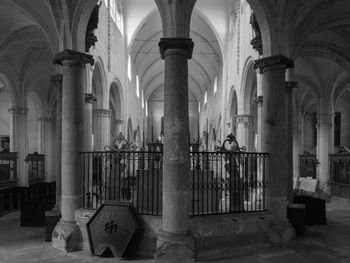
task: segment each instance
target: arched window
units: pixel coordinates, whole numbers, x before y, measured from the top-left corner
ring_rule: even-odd
[[[110,15],[112,19],[118,28],[122,35],[123,35],[123,29],[124,27],[123,22],[123,18],[122,5],[121,0],[109,0],[110,2]]]
[[[204,106],[207,102],[207,91],[205,91],[204,98]]]
[[[217,78],[216,76],[214,83],[214,95],[217,91]]]
[[[129,54],[128,61],[128,72],[127,70],[128,74],[128,78],[130,82],[131,80],[131,59]]]
[[[139,99],[140,94],[139,79],[138,74],[136,77],[136,94]]]

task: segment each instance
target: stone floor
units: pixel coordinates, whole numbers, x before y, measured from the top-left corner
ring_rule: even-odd
[[[283,248],[266,248],[248,256],[243,256],[232,258],[226,258],[223,254],[221,260],[212,260],[206,262],[237,262],[241,263],[245,262],[252,263],[323,263],[341,263],[350,262],[350,207],[338,206],[331,204],[327,204],[327,225],[318,225],[308,226],[305,235],[297,239]],[[37,227],[19,227],[19,212],[15,212],[4,216],[0,218],[0,263],[21,263],[38,262],[36,263],[65,262],[69,263],[86,262],[92,262],[96,263],[105,262],[126,262],[126,260],[120,260],[113,258],[106,258],[92,257],[88,252],[77,252],[66,254],[51,247],[50,243],[44,241],[45,228]],[[150,259],[127,261],[141,263],[154,262]]]

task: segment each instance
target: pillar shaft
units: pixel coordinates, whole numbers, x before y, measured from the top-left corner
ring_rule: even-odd
[[[80,160],[80,156],[79,152],[83,150],[84,140],[84,114],[85,92],[85,64],[89,63],[93,64],[92,56],[70,50],[66,50],[56,55],[54,59],[54,64],[59,64],[63,66],[62,101],[62,158],[61,169],[62,195],[61,220],[56,227],[53,234],[53,244],[55,247],[65,251],[73,251],[79,249],[79,231],[75,221],[75,210],[81,207],[82,203],[82,184]]]
[[[319,186],[319,190],[324,194],[329,195],[330,193],[328,185],[329,181],[329,154],[332,153],[334,141],[333,138],[333,131],[334,113],[326,112],[322,112],[317,115],[318,130],[317,128],[318,137],[317,158],[319,162],[318,171]]]
[[[40,145],[39,149],[39,153],[44,154],[45,160],[45,168],[44,170],[45,174],[44,174],[46,183],[47,182],[51,182],[52,180],[52,149],[52,119],[47,117],[43,117],[39,119],[39,135],[40,133],[39,140],[40,138],[39,145]]]
[[[103,109],[95,109],[93,111],[94,125],[93,129],[94,133],[94,150],[100,151],[104,150],[106,145],[109,146],[110,144],[110,124],[111,110]]]
[[[55,146],[55,150],[54,152],[55,156],[54,169],[55,173],[56,191],[56,204],[54,210],[61,212],[61,170],[62,148],[62,74],[58,74],[51,76],[50,81],[56,91],[57,96],[56,113],[56,126],[54,142]]]
[[[27,153],[27,117],[28,109],[24,107],[14,107],[9,110],[11,115],[10,122],[10,150],[16,152],[17,152],[17,170],[18,186],[28,186],[28,174],[25,161]]]
[[[285,79],[285,69],[294,66],[292,61],[282,56],[274,56],[257,60],[255,65],[263,75],[263,95],[264,101],[262,125],[262,150],[269,153],[267,165],[267,173],[266,197],[269,210],[271,210],[275,220],[280,221],[286,220],[286,214],[287,198],[289,190],[289,184],[291,175],[289,168],[289,160],[292,153],[292,148],[288,147],[289,140],[287,118],[286,96]]]
[[[249,136],[250,138],[251,121],[252,119],[250,115],[237,115],[236,118],[236,134],[237,140],[239,143],[239,145],[247,147],[248,151],[251,151],[253,145],[251,144],[254,142],[251,142]]]
[[[162,52],[162,56],[165,60],[164,102],[164,156],[163,189],[163,231],[178,234],[184,234],[188,232],[189,200],[189,186],[190,182],[189,169],[189,143],[188,139],[189,129],[188,100],[188,67],[187,60],[191,55],[193,43],[190,39],[161,39],[160,45]]]
[[[287,154],[288,162],[287,160],[288,170],[288,199],[289,203],[293,203],[293,89],[297,88],[297,82],[293,81],[287,81],[286,84],[286,104],[285,102],[286,108],[286,126],[287,146],[288,150]]]

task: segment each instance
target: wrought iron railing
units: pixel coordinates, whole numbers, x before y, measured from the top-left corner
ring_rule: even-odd
[[[11,187],[15,185],[17,180],[17,153],[11,152],[0,152],[0,189],[2,188],[6,188]]]
[[[350,154],[335,154],[329,156],[330,162],[330,174],[331,192],[332,196],[342,197],[343,198],[350,199]]]
[[[302,154],[304,155],[299,155],[299,165],[300,177],[311,177],[314,179],[316,179],[316,170],[317,166],[319,163],[317,159],[315,154]]]
[[[265,210],[265,162],[268,155],[263,153],[227,152],[190,152],[190,167],[189,176],[191,176],[190,193],[191,206],[190,215],[204,215],[228,213],[261,211]],[[107,200],[115,200],[133,202],[139,213],[149,215],[162,215],[162,168],[163,156],[162,152],[132,151],[107,151],[105,152],[81,152],[83,180],[84,208],[97,208]]]
[[[44,170],[45,164],[44,165],[45,156],[37,153],[33,153],[35,154],[28,154],[25,160],[27,164],[28,174],[28,181],[29,185],[35,184],[36,183],[40,183],[44,182],[45,178]]]

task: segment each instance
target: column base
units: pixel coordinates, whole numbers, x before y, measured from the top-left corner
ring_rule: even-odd
[[[282,246],[296,238],[296,234],[295,231],[293,227],[288,220],[284,222],[270,222],[269,230],[268,235],[269,241],[272,246]]]
[[[67,253],[67,252],[71,252],[79,250],[81,250],[82,236],[79,227],[75,222],[73,223],[69,223],[61,221],[59,221],[56,226],[52,234],[52,246]]]
[[[271,217],[268,236],[271,245],[276,246],[282,246],[287,243],[293,240],[297,236],[293,227],[290,223],[287,217],[287,211],[288,201],[286,197],[267,197],[268,207],[271,212]]]
[[[162,263],[162,262],[171,263],[184,262],[182,263],[190,262],[194,262],[194,255],[195,249],[194,241],[193,237],[188,234],[176,234],[170,233],[160,230],[158,235],[157,242],[157,248],[155,256],[156,263]]]

